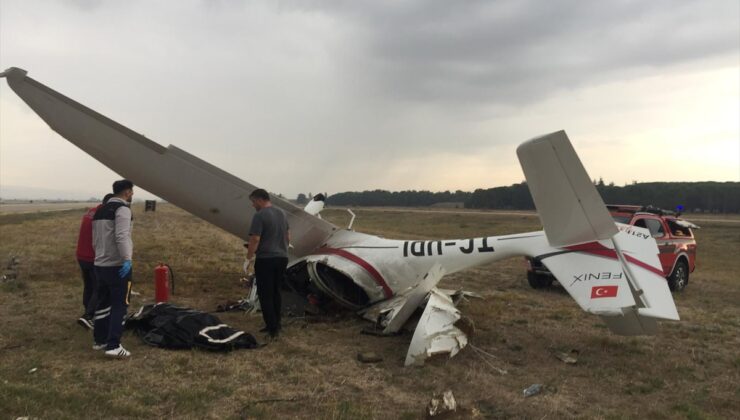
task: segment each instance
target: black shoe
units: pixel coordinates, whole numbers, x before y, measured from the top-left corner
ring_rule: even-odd
[[[269,331],[268,327],[264,326],[266,327],[264,327],[258,331],[262,333],[267,332]]]
[[[78,324],[84,328],[89,330],[93,330],[93,324],[92,320],[84,316],[81,316],[77,321]]]

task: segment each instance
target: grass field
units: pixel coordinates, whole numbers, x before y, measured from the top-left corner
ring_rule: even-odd
[[[459,418],[737,418],[740,405],[740,223],[705,222],[697,233],[699,245],[698,268],[685,292],[675,296],[682,322],[662,323],[658,336],[629,338],[612,335],[597,318],[583,313],[569,296],[559,290],[534,291],[526,283],[523,260],[514,259],[445,277],[442,286],[480,292],[485,298],[465,301],[460,308],[476,325],[471,345],[453,359],[434,359],[421,368],[402,367],[411,334],[382,338],[359,334],[367,324],[355,316],[291,320],[280,340],[260,349],[218,354],[199,351],[166,351],[148,347],[128,333],[123,342],[133,353],[131,360],[111,361],[91,349],[91,336],[74,322],[81,312],[81,281],[74,253],[81,210],[0,216],[0,259],[3,269],[12,255],[20,261],[17,279],[0,283],[0,418],[32,417],[45,418],[292,418],[363,419],[419,418],[432,394],[451,389],[462,408]],[[144,213],[142,207],[134,208],[134,289],[142,295],[134,297],[130,310],[153,299],[153,267],[161,261],[171,264],[178,279],[175,303],[209,311],[219,303],[240,298],[244,291],[239,285],[243,249],[240,240],[174,207],[162,204],[155,213]],[[396,238],[468,237],[539,230],[538,219],[527,215],[487,213],[461,214],[357,210],[356,230]],[[219,315],[224,322],[262,338],[256,331],[263,325],[260,316],[232,312]],[[358,351],[374,351],[385,359],[376,365],[356,362]],[[578,364],[568,366],[553,356],[554,352],[578,350]],[[324,217],[344,227],[349,219],[342,210],[327,210]],[[535,382],[546,385],[541,395],[524,399],[521,391]]]

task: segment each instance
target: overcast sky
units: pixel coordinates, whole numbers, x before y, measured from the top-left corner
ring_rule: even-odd
[[[301,192],[383,189],[471,190],[520,182],[524,178],[515,154],[516,145],[530,138],[565,128],[591,176],[622,185],[633,181],[740,181],[740,4],[737,0],[663,1],[304,1],[46,1],[0,0],[0,67],[22,67],[37,80],[165,146],[172,143],[249,182],[292,197]],[[103,195],[118,176],[50,130],[6,85],[0,80],[0,197],[81,198]]]

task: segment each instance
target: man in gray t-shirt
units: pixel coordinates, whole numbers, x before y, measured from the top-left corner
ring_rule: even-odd
[[[287,236],[288,230],[288,225],[286,217],[282,210],[272,206],[268,206],[259,210],[253,217],[249,233],[250,237],[259,237],[258,246],[255,253],[257,259],[280,257],[287,258],[288,244]]]
[[[268,332],[272,338],[276,338],[281,328],[281,298],[280,289],[288,262],[289,228],[285,213],[279,208],[273,207],[268,193],[263,189],[257,189],[251,193],[249,197],[257,213],[253,216],[249,232],[247,259],[254,268],[256,279],[257,293],[266,327],[261,331]]]

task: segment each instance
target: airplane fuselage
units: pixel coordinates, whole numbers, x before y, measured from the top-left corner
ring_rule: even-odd
[[[346,306],[357,309],[391,298],[398,293],[417,286],[434,264],[439,263],[447,274],[514,256],[529,256],[545,252],[551,248],[543,231],[512,235],[442,240],[393,240],[351,231],[339,231],[330,237],[323,246],[310,254],[292,261],[289,272],[306,270],[311,281],[324,293]]]

